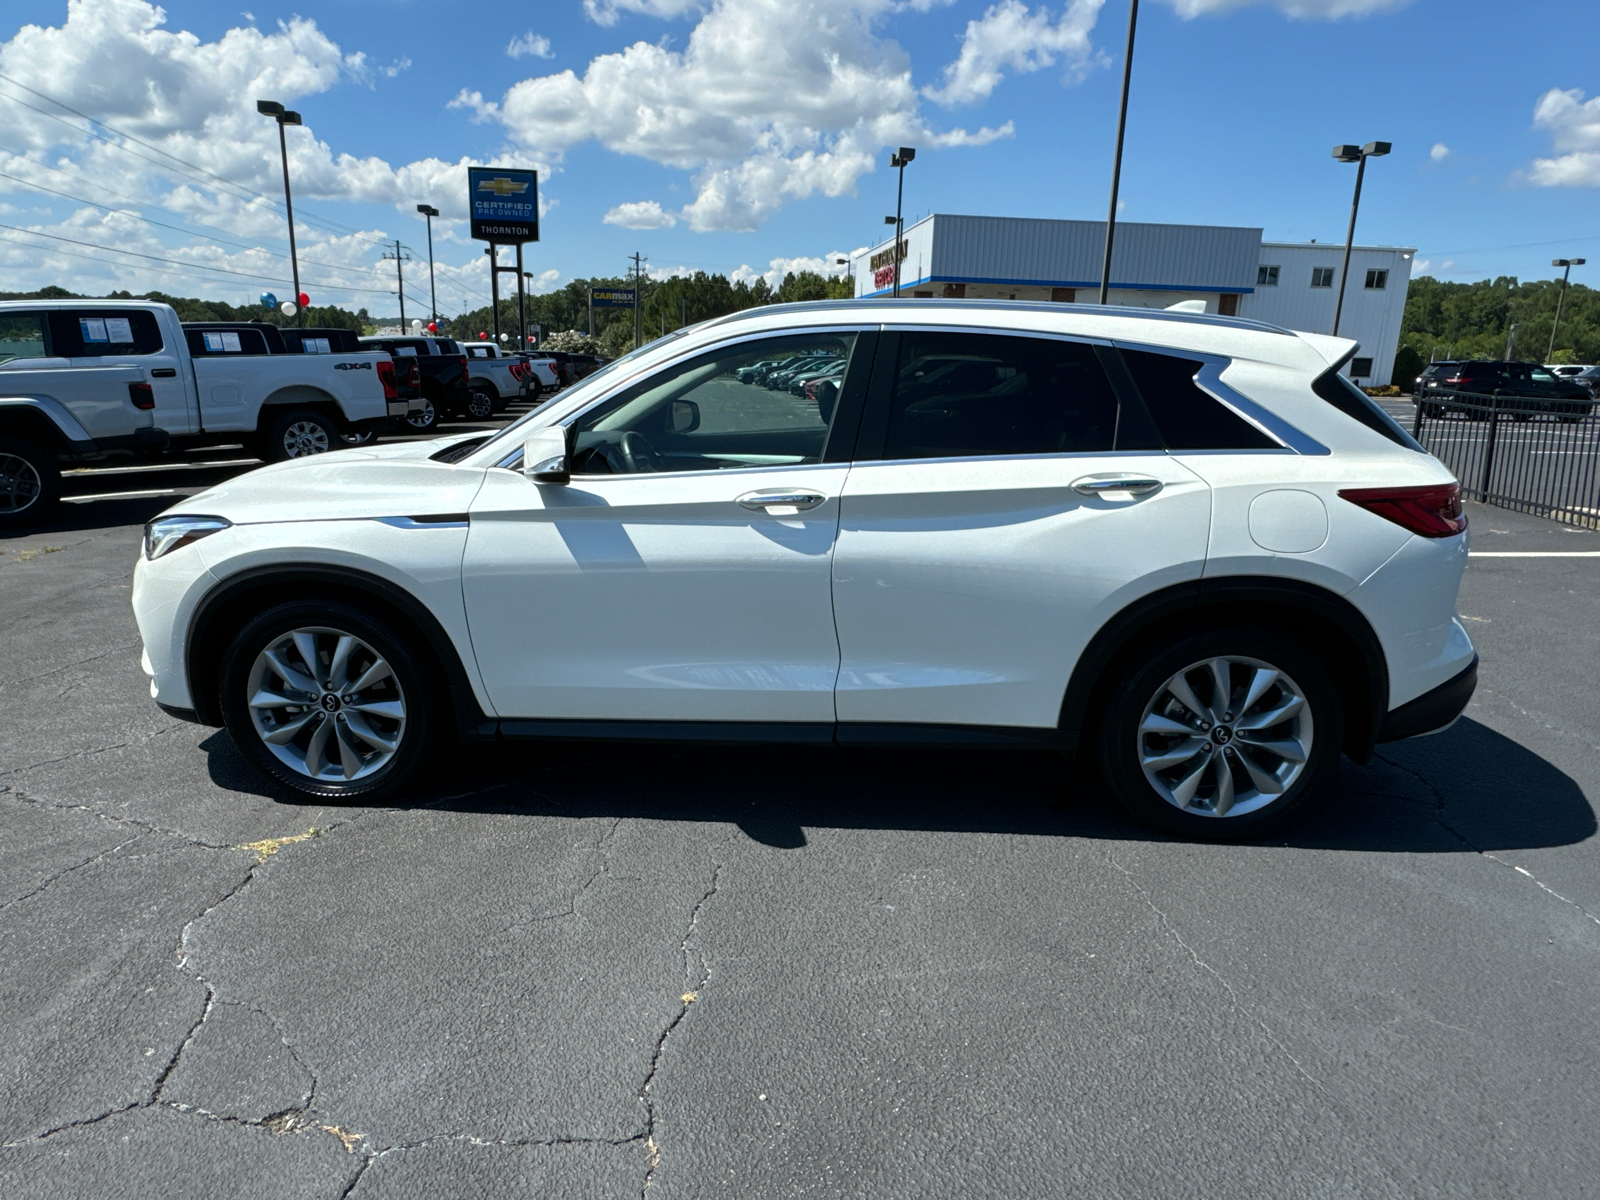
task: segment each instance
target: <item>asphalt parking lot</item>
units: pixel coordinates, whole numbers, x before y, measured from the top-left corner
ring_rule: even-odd
[[[1483,657],[1480,688],[1465,718],[1444,735],[1385,747],[1367,768],[1344,763],[1314,813],[1273,839],[1235,846],[1177,842],[1132,826],[1093,781],[1044,756],[997,752],[504,746],[464,752],[443,787],[395,808],[332,808],[285,801],[247,770],[224,733],[169,720],[149,701],[127,596],[140,525],[174,498],[248,466],[219,453],[153,471],[73,475],[60,521],[0,546],[0,1196],[218,1197],[831,1196],[1582,1196],[1600,1179],[1600,870],[1594,804],[1600,793],[1600,535],[1479,506],[1460,609]]]

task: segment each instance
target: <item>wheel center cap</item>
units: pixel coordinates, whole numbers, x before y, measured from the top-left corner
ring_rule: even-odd
[[[1233,730],[1229,727],[1224,725],[1218,725],[1213,730],[1211,734],[1211,738],[1216,745],[1221,746],[1225,745],[1232,741],[1234,736]]]
[[[341,698],[337,694],[331,693],[326,693],[321,698],[321,707],[328,712],[332,713],[338,711],[342,706]]]

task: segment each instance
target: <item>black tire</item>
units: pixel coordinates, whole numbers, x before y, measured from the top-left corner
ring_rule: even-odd
[[[484,388],[472,388],[465,399],[465,413],[470,420],[479,421],[491,419],[494,414],[495,396]]]
[[[408,432],[425,433],[431,432],[437,428],[440,418],[439,411],[431,400],[424,400],[425,407],[422,413],[409,415],[404,418]]]
[[[301,796],[323,801],[372,802],[388,798],[423,781],[430,759],[429,746],[446,723],[436,698],[443,692],[414,638],[382,619],[340,602],[293,601],[274,606],[249,621],[226,650],[220,682],[220,700],[224,724],[243,756],[261,773]],[[355,697],[401,702],[403,715],[396,730],[393,718],[355,714],[371,729],[396,738],[394,751],[380,764],[377,745],[352,736],[345,719],[357,706],[322,711],[323,706],[313,702],[295,709],[264,709],[258,716],[247,703],[267,679],[276,689],[283,680],[270,674],[254,679],[264,651],[298,630],[323,629],[316,642],[324,653],[337,645],[337,635],[347,635],[390,666],[391,675]],[[282,747],[289,758],[299,753],[303,765],[311,737],[325,721],[336,734],[323,735],[324,752],[312,765],[327,768],[318,777],[285,761],[267,744],[264,727],[284,728],[300,716],[311,716],[311,723]],[[333,760],[341,739],[370,758],[352,778],[343,778]],[[350,656],[354,671],[369,661],[361,648]],[[278,656],[303,668],[304,658],[293,651]],[[331,654],[319,653],[321,678],[327,675]]]
[[[320,412],[311,409],[291,410],[274,417],[267,426],[258,448],[259,456],[268,462],[277,462],[295,458],[307,457],[339,449],[344,446],[340,431],[332,420]]]
[[[0,529],[22,528],[43,522],[53,514],[59,503],[61,491],[61,479],[55,457],[38,443],[22,438],[0,435]]]
[[[1339,693],[1325,664],[1298,641],[1270,630],[1222,629],[1200,633],[1150,651],[1121,670],[1097,731],[1102,772],[1119,801],[1141,822],[1187,838],[1229,840],[1254,836],[1282,822],[1319,788],[1337,761],[1343,736],[1343,714]],[[1256,668],[1264,665],[1281,673],[1247,712],[1259,718],[1300,696],[1301,710],[1270,727],[1235,734],[1233,724],[1241,715],[1223,710],[1230,724],[1193,717],[1167,685],[1185,669],[1191,697],[1208,707],[1216,695],[1209,689],[1209,662],[1226,659],[1247,660],[1231,667],[1230,703],[1239,704]],[[1202,776],[1183,809],[1171,797],[1174,788],[1158,789],[1145,772],[1141,754],[1158,764],[1163,754],[1182,753],[1193,742],[1195,755],[1155,772],[1157,779],[1182,780],[1192,772]],[[1237,809],[1219,816],[1208,810],[1222,789],[1213,753],[1226,764]],[[1158,730],[1142,732],[1148,713],[1151,724],[1171,713],[1196,727],[1192,734],[1169,735]],[[1296,740],[1310,745],[1301,766],[1266,749],[1267,744],[1286,746]],[[1270,787],[1256,788],[1242,749],[1250,745],[1249,762],[1263,775],[1272,776]]]

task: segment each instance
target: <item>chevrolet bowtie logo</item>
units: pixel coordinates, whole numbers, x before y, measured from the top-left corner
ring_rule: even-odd
[[[478,190],[491,192],[500,197],[525,193],[530,185],[525,181],[514,181],[507,177],[495,177],[487,180],[480,180],[478,184]]]

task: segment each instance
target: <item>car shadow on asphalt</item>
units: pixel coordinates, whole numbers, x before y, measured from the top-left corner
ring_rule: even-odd
[[[1094,773],[1045,752],[955,749],[875,750],[851,748],[506,742],[481,744],[451,755],[452,778],[382,808],[726,823],[766,846],[790,850],[806,846],[806,828],[890,829],[1128,840],[1169,840],[1127,818]],[[1258,845],[1369,852],[1428,853],[1501,850],[1573,844],[1595,835],[1596,813],[1576,782],[1534,752],[1478,723],[1465,719],[1444,734],[1385,746],[1366,768],[1343,759],[1327,787],[1288,825],[1257,840]],[[303,802],[263,781],[220,731],[203,743],[213,781],[222,788],[270,796],[289,806]]]
[[[137,496],[124,498],[62,503],[50,520],[19,528],[0,531],[0,542],[31,536],[78,532],[141,525],[185,497],[176,493],[159,496]]]

